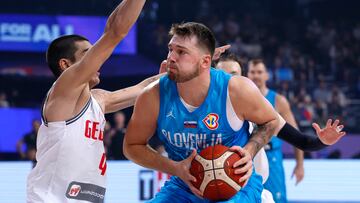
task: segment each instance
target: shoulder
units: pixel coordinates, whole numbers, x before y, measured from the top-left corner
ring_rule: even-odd
[[[275,96],[276,104],[276,109],[280,110],[279,111],[285,108],[289,108],[289,103],[285,96],[284,96],[280,94],[276,93],[276,98]]]
[[[139,101],[143,100],[155,102],[159,100],[160,85],[160,81],[158,80],[149,85],[145,88],[144,89],[139,96],[137,100]]]
[[[91,92],[91,94],[95,100],[99,103],[100,106],[104,113],[105,107],[105,100],[107,96],[108,96],[110,92],[102,89],[92,89]]]
[[[229,85],[229,93],[232,94],[241,95],[245,96],[250,93],[258,92],[259,91],[255,84],[249,79],[245,77],[241,76],[233,76],[230,78]]]

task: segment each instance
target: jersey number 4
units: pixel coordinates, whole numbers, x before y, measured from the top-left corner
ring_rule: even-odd
[[[101,175],[105,175],[107,167],[106,160],[106,155],[104,152],[101,158],[100,165],[99,163],[99,168],[101,171]]]

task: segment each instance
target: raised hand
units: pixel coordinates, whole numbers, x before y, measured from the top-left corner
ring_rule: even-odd
[[[233,167],[236,168],[234,172],[236,174],[240,174],[244,173],[244,175],[239,179],[239,183],[245,181],[243,188],[247,184],[249,179],[252,174],[253,168],[252,158],[250,154],[246,149],[242,148],[239,146],[234,146],[230,148],[230,151],[236,152],[236,153],[240,154],[242,158],[238,161],[234,163]]]
[[[340,121],[339,120],[335,120],[333,124],[331,119],[329,119],[326,124],[325,128],[321,129],[319,125],[317,123],[313,123],[312,125],[314,129],[315,129],[319,139],[320,139],[322,143],[327,145],[331,145],[335,144],[338,140],[346,134],[346,133],[341,130],[344,128],[344,125],[339,125]]]
[[[214,53],[213,58],[212,60],[216,60],[220,58],[221,54],[225,52],[225,51],[231,47],[231,45],[224,45],[226,46],[222,46],[215,49]]]

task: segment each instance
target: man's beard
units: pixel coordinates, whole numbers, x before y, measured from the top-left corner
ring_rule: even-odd
[[[183,83],[189,81],[198,76],[199,76],[200,72],[200,70],[201,69],[197,68],[193,70],[193,72],[182,75],[179,74],[179,71],[175,72],[176,73],[168,71],[168,77],[172,80],[177,83]],[[176,70],[178,70],[177,68]]]

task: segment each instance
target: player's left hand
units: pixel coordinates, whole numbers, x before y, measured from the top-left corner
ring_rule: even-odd
[[[252,174],[253,169],[253,165],[252,158],[250,154],[246,149],[242,148],[239,146],[234,146],[230,148],[230,152],[231,151],[238,153],[242,158],[238,161],[234,163],[233,167],[236,168],[234,173],[237,174],[245,174],[239,179],[239,183],[245,181],[243,188],[247,184],[249,179]]]
[[[302,181],[304,177],[304,169],[303,165],[297,164],[296,165],[293,171],[291,178],[293,178],[295,175],[296,181],[295,185],[296,185]]]
[[[217,47],[214,52],[213,59],[211,60],[216,60],[220,58],[221,54],[225,52],[225,51],[231,47],[231,45],[224,45],[226,46]]]
[[[328,145],[332,145],[336,143],[341,137],[343,137],[346,133],[341,130],[344,128],[344,125],[339,125],[340,121],[339,120],[335,120],[334,124],[330,118],[327,122],[326,127],[322,129],[321,129],[317,123],[313,123],[312,125],[314,129],[315,129],[318,136],[322,143]]]

